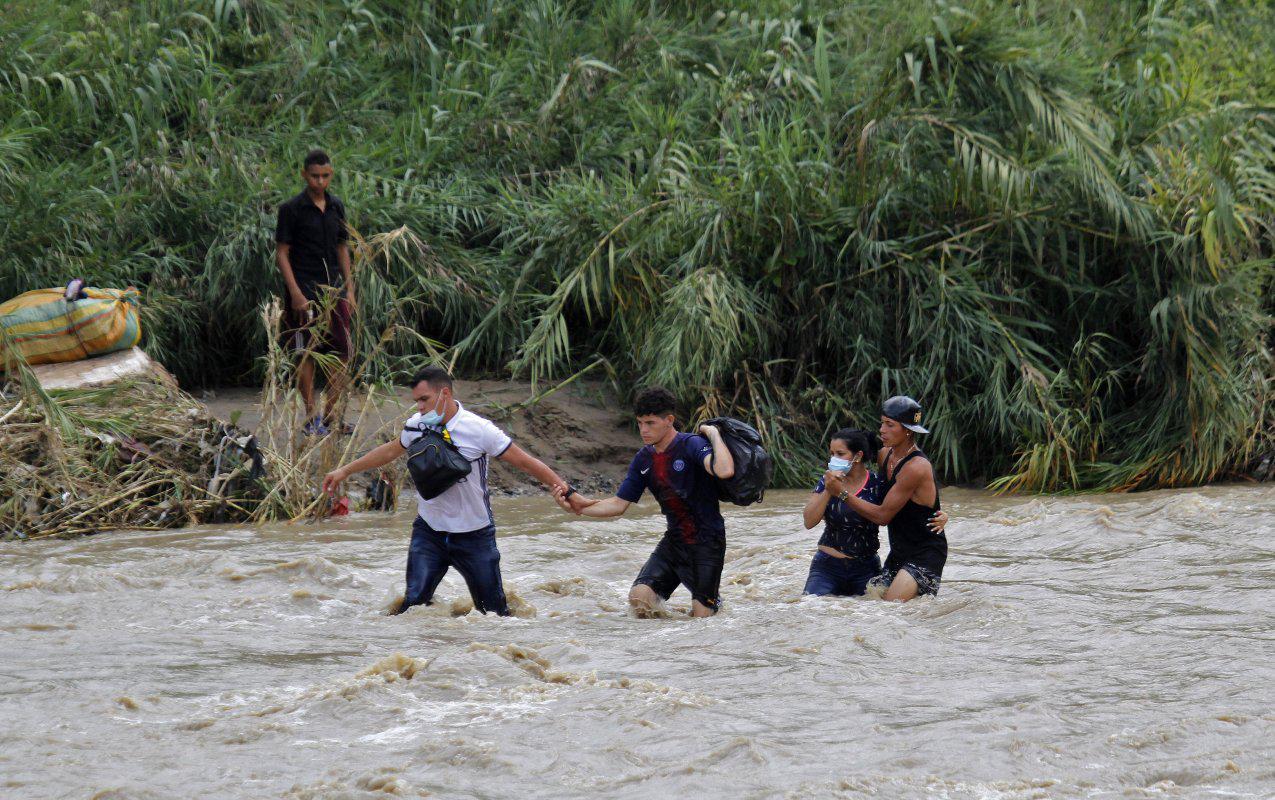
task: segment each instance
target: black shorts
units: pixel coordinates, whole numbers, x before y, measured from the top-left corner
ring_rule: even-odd
[[[912,562],[894,563],[888,559],[881,573],[876,577],[869,581],[869,585],[878,586],[887,590],[900,570],[905,571],[910,574],[916,583],[918,588],[917,596],[929,595],[934,596],[938,594],[941,583],[941,573]]]
[[[725,536],[721,533],[701,533],[694,543],[688,544],[673,535],[664,535],[634,581],[634,585],[646,585],[666,601],[679,584],[687,588],[695,601],[716,612],[720,605],[720,582],[725,557]]]

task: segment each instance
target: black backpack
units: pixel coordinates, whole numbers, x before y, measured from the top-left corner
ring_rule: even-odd
[[[418,432],[423,434],[409,445],[407,456],[407,467],[417,491],[422,498],[428,500],[438,496],[470,473],[472,465],[459,451],[446,430],[431,426],[405,427],[405,430]]]
[[[724,443],[733,457],[735,469],[733,477],[726,479],[716,478],[719,499],[728,501],[736,505],[745,506],[760,502],[773,477],[774,466],[771,456],[763,449],[759,432],[748,424],[730,417],[720,417],[707,420],[704,424],[713,425],[721,432]]]

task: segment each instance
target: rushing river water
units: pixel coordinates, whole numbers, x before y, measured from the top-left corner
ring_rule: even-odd
[[[608,523],[570,519],[541,498],[496,501],[506,587],[519,618],[469,615],[467,593],[454,571],[439,588],[440,603],[396,617],[383,613],[400,592],[411,514],[356,516],[327,524],[112,534],[68,542],[0,543],[0,798],[141,798],[608,797],[1269,798],[1275,796],[1275,487],[1247,486],[1113,496],[1029,499],[946,490],[951,551],[940,596],[901,604],[800,595],[818,532],[800,528],[801,492],[774,493],[759,507],[729,510],[723,613],[713,619],[636,619],[625,610],[626,591],[661,530],[649,498],[638,516]],[[690,599],[679,589],[669,606],[685,611]]]

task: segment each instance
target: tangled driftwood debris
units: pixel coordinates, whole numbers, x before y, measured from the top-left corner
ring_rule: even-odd
[[[139,370],[123,378],[114,373],[105,385],[48,389],[25,364],[13,364],[0,395],[0,535],[13,538],[47,538],[121,529],[161,529],[205,522],[232,522],[299,517],[317,503],[313,479],[245,432],[212,417],[206,408],[171,382],[161,368]]]

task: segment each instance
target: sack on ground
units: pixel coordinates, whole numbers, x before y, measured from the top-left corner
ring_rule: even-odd
[[[141,339],[141,328],[138,316],[140,297],[136,289],[80,288],[79,282],[72,282],[72,290],[57,288],[33,290],[0,304],[0,328],[6,333],[0,340],[0,372],[7,362],[5,341],[30,365],[74,361],[134,347]]]
[[[724,443],[733,457],[735,469],[733,477],[726,479],[717,479],[718,498],[742,506],[747,506],[761,501],[772,479],[774,469],[773,460],[762,446],[760,433],[748,424],[730,417],[720,417],[707,420],[704,424],[713,425],[721,432]]]
[[[412,442],[407,452],[407,467],[416,489],[422,498],[428,500],[438,496],[470,473],[471,465],[454,445],[448,432],[434,427],[423,426],[419,427],[406,427],[405,430],[418,432],[422,435]]]

